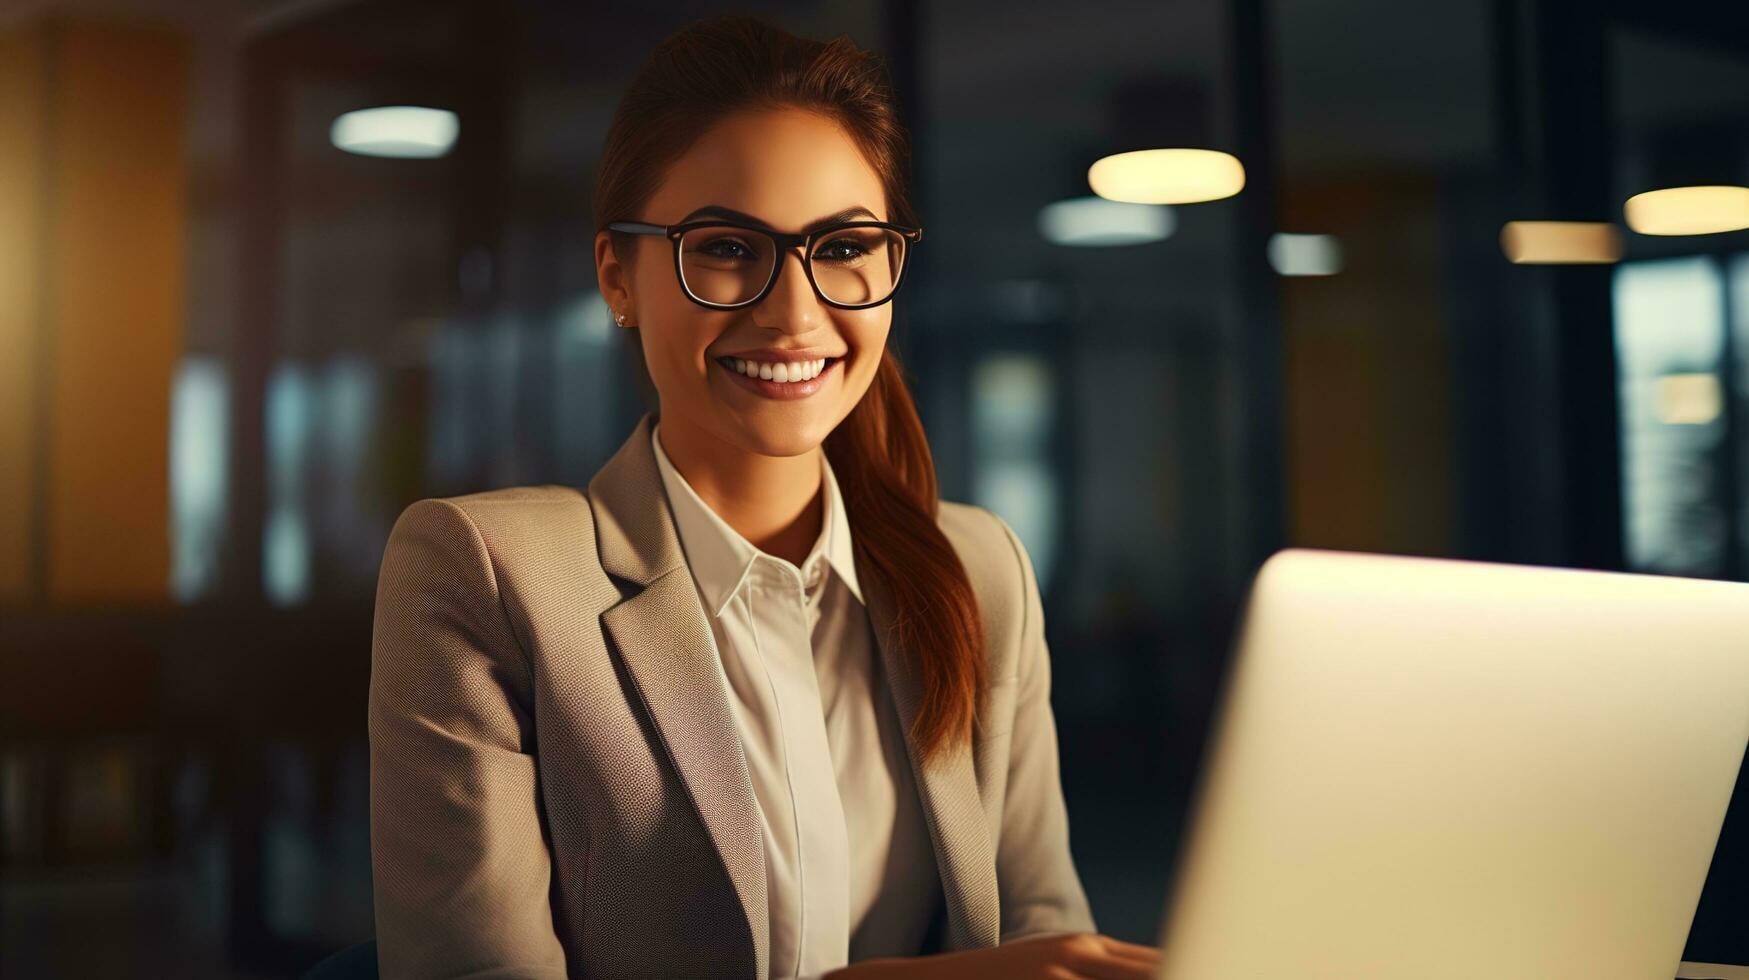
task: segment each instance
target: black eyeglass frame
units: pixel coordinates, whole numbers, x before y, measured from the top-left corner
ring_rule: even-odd
[[[633,221],[614,221],[606,226],[608,230],[644,235],[663,235],[672,242],[676,277],[685,295],[698,305],[717,310],[733,310],[755,305],[764,299],[774,287],[784,265],[780,254],[798,246],[804,247],[803,267],[812,288],[821,301],[834,308],[852,310],[872,308],[889,302],[896,296],[910,262],[910,247],[921,239],[922,229],[886,222],[867,220],[843,222],[802,234],[781,232],[757,226],[718,219],[708,219],[667,226]],[[764,234],[776,244],[778,256],[767,282],[753,298],[736,304],[722,304],[701,299],[687,286],[681,265],[680,240],[687,232],[706,227],[722,227]],[[810,257],[813,244],[846,228],[877,227],[899,233],[907,242],[906,253],[890,293],[879,301],[861,304],[846,304],[835,301],[825,295],[814,276]]]

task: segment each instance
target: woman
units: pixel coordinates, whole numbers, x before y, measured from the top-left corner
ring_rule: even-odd
[[[805,41],[747,17],[696,22],[659,46],[625,95],[608,136],[595,194],[598,281],[659,403],[586,487],[522,487],[414,503],[394,526],[379,578],[370,703],[372,838],[379,955],[384,976],[1151,977],[1158,951],[1098,936],[1068,849],[1038,589],[1028,556],[1004,521],[982,508],[938,500],[931,454],[888,340],[893,296],[920,231],[906,193],[907,146],[879,63],[846,40]]]

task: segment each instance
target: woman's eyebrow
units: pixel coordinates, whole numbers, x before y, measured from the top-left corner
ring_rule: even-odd
[[[769,224],[749,214],[718,205],[708,205],[695,210],[676,223],[684,223],[702,217],[718,217],[747,224],[767,230],[773,230]],[[802,232],[806,233],[822,227],[864,216],[871,220],[878,220],[875,214],[867,208],[857,205],[822,217],[808,223],[802,228]]]

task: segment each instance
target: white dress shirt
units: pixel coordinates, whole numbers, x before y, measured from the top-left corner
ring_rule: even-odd
[[[822,451],[823,528],[801,567],[756,548],[715,513],[677,471],[661,446],[658,421],[650,436],[681,543],[710,624],[760,812],[766,865],[770,943],[770,977],[814,977],[858,959],[916,955],[941,900],[940,883],[897,714],[889,693],[854,567],[851,533],[833,470]]]

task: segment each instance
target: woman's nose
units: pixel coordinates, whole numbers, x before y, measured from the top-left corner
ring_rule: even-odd
[[[766,325],[782,328],[791,333],[802,333],[824,322],[827,316],[827,310],[809,281],[801,246],[782,250],[776,282],[760,306],[769,310],[772,322]]]

